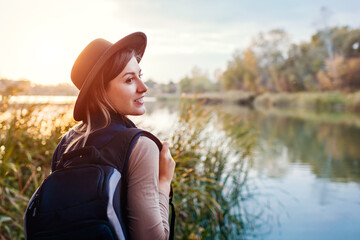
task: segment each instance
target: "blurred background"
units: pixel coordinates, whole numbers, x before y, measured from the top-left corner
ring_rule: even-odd
[[[0,235],[0,239],[23,239],[22,218],[29,198],[41,182],[50,172],[51,156],[62,134],[77,123],[72,118],[72,109],[78,90],[71,84],[70,71],[77,56],[88,43],[97,38],[104,38],[114,43],[131,32],[142,31],[148,36],[147,49],[140,65],[144,74],[143,78],[149,89],[146,101],[147,113],[142,117],[130,117],[140,127],[152,131],[162,138],[172,143],[172,153],[177,163],[175,180],[175,203],[178,210],[176,233],[177,239],[358,239],[360,232],[360,92],[360,2],[352,0],[253,1],[181,0],[176,1],[154,0],[106,0],[50,1],[0,0]]]

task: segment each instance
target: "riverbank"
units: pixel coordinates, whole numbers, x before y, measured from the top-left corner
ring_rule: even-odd
[[[213,104],[226,103],[242,105],[249,106],[253,105],[254,101],[258,95],[250,92],[236,91],[227,91],[225,92],[217,92],[207,93],[191,94],[187,94],[183,93],[181,96],[182,99],[186,99],[200,101],[205,103],[206,104]]]
[[[352,93],[334,92],[309,92],[287,93],[270,93],[258,94],[245,92],[234,91],[230,92],[211,93],[195,94],[183,94],[181,97],[185,99],[190,99],[204,102],[208,104],[229,103],[259,108],[300,108],[311,109],[317,111],[337,111],[341,112],[343,111],[360,112],[360,91]]]
[[[347,111],[360,112],[360,91],[352,93],[332,92],[310,92],[288,93],[266,93],[258,96],[253,103],[255,107],[264,107],[271,108],[269,107],[290,108],[304,108],[313,109],[319,111]]]

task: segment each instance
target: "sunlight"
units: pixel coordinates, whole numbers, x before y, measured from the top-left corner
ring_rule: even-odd
[[[65,72],[66,66],[63,64],[69,61],[66,57],[66,49],[61,40],[54,37],[46,36],[39,36],[39,37],[32,39],[34,48],[31,51],[32,62],[34,68],[30,70],[37,71],[32,74],[38,78],[30,80],[36,81],[42,84],[55,84],[60,81],[59,74],[55,74],[63,69]]]
[[[48,41],[42,43],[38,46],[37,50],[39,54],[38,55],[38,60],[42,61],[51,60],[52,61],[57,59],[62,60],[58,58],[63,58],[63,51],[60,50],[62,50],[58,43],[55,43]]]

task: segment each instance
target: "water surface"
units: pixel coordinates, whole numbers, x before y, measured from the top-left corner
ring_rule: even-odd
[[[248,122],[257,134],[257,144],[254,161],[251,165],[250,176],[252,184],[256,183],[256,191],[252,202],[246,202],[248,211],[258,212],[260,205],[263,219],[261,225],[256,226],[255,236],[249,235],[248,239],[358,239],[360,235],[360,131],[358,124],[360,116],[354,114],[339,116],[339,113],[328,113],[325,118],[323,113],[298,112],[294,114],[290,112],[257,111],[235,106],[216,106],[215,111],[224,112],[239,117]],[[177,118],[177,111],[176,106],[158,105],[154,103],[148,106],[149,110],[146,116],[133,119],[144,126],[150,128],[164,136],[171,135],[171,129]]]

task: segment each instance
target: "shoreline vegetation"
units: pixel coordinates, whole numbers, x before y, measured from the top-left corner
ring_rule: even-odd
[[[262,110],[270,109],[274,108],[279,110],[284,109],[301,109],[312,110],[318,112],[360,112],[360,91],[349,93],[340,92],[336,91],[332,92],[308,92],[286,93],[268,93],[260,94],[238,91],[233,91],[229,92],[192,94],[182,94],[181,98],[192,100],[206,104],[234,104]],[[174,96],[162,96],[157,99],[163,101],[174,98]]]

